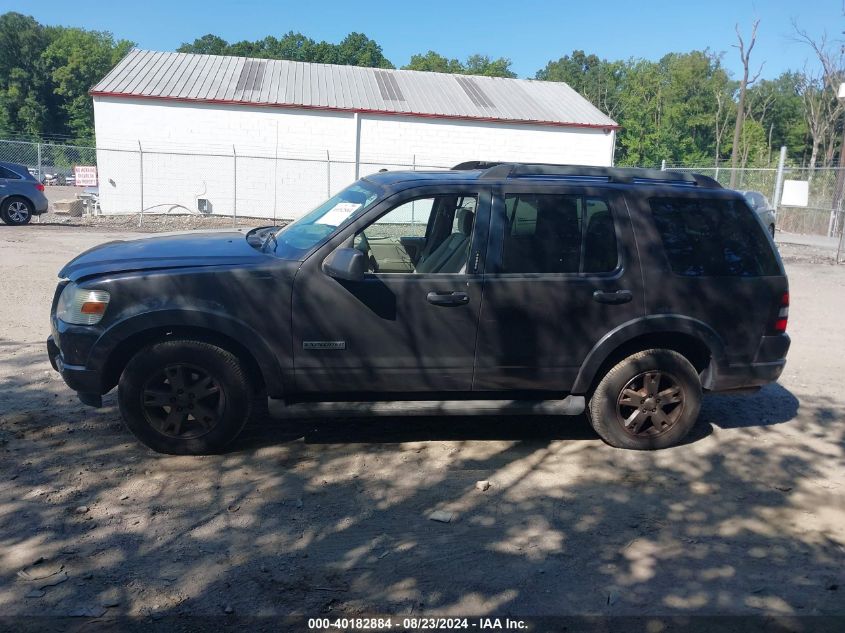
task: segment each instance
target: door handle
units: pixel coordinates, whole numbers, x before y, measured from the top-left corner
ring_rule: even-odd
[[[593,299],[599,303],[612,304],[623,304],[631,301],[633,298],[632,292],[628,290],[619,290],[615,292],[608,292],[597,290],[593,292]]]
[[[427,295],[427,301],[434,305],[446,307],[464,305],[469,302],[469,295],[465,292],[447,292],[443,293],[431,291]]]

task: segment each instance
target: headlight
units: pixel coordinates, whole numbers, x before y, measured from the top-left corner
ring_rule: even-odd
[[[64,289],[60,295],[56,310],[56,317],[66,323],[80,325],[94,325],[102,319],[109,302],[110,296],[108,292],[101,290],[92,290],[84,289],[71,282]]]

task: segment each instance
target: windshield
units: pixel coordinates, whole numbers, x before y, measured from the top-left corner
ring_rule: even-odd
[[[375,201],[381,191],[373,185],[362,180],[351,185],[296,221],[280,229],[270,241],[275,243],[275,252],[277,256],[287,259],[299,259],[329,236],[338,228],[355,218]]]

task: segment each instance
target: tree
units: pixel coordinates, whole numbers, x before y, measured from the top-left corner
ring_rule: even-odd
[[[748,92],[748,105],[746,109],[749,117],[761,123],[767,132],[769,150],[773,156],[779,146],[787,146],[790,158],[796,162],[800,163],[807,147],[808,128],[804,116],[804,105],[801,91],[807,79],[801,72],[787,71],[772,80],[761,80],[753,85]],[[772,160],[767,160],[768,165]]]
[[[382,47],[362,33],[353,32],[346,36],[336,47],[336,59],[333,63],[339,64],[393,69],[393,65],[383,54]]]
[[[54,98],[41,56],[49,43],[49,31],[32,18],[18,13],[11,12],[0,15],[0,133],[7,134],[21,132],[36,136],[49,132],[56,122],[53,109]]]
[[[545,67],[536,73],[535,78],[541,80],[563,82],[567,84],[613,119],[618,115],[620,104],[620,95],[625,79],[626,63],[621,61],[611,62],[580,50],[575,50],[570,55],[566,55],[555,61],[549,61]]]
[[[819,150],[825,148],[824,157],[826,166],[832,162],[835,147],[839,136],[838,125],[843,113],[843,104],[837,98],[838,87],[845,79],[845,52],[841,46],[831,46],[825,33],[817,38],[811,36],[799,27],[796,21],[792,23],[798,40],[808,46],[814,53],[821,67],[820,73],[806,77],[802,93],[804,104],[804,113],[812,139],[812,147],[810,161],[810,168],[816,167]],[[845,157],[845,140],[840,145],[841,157]],[[837,200],[841,195],[842,184],[841,179],[837,186],[838,191]]]
[[[739,95],[738,99],[731,156],[731,168],[730,187],[734,188],[736,181],[736,172],[739,155],[740,138],[746,113],[745,108],[745,103],[748,86],[758,79],[762,69],[762,65],[754,76],[750,78],[750,61],[751,53],[756,42],[757,30],[760,20],[754,20],[749,43],[747,49],[737,23],[735,28],[738,41],[737,47],[739,51],[741,61],[743,65],[743,75],[739,85]]]
[[[177,52],[188,53],[216,55],[224,55],[229,46],[228,42],[218,36],[211,34],[206,34],[201,37],[196,39],[191,43],[184,43],[177,48]]]
[[[426,54],[416,54],[412,56],[410,62],[401,68],[408,70],[412,70],[497,77],[506,77],[513,78],[517,76],[510,68],[512,61],[506,58],[493,59],[486,55],[476,54],[471,55],[463,62],[456,59],[449,59],[433,51],[429,50]]]
[[[179,52],[275,59],[281,59],[297,61],[386,68],[394,67],[384,55],[380,45],[362,33],[351,32],[338,45],[323,41],[318,42],[299,33],[291,31],[279,38],[270,36],[254,41],[245,40],[229,44],[226,40],[215,35],[207,34],[191,43],[184,43],[177,49]]]
[[[465,67],[458,59],[449,59],[431,50],[426,53],[412,55],[409,63],[401,68],[408,70],[461,74],[465,72]]]
[[[516,74],[510,70],[511,60],[506,58],[491,59],[488,55],[473,54],[468,57],[464,65],[465,69],[464,74],[497,77],[515,78]]]
[[[58,28],[50,44],[41,55],[45,67],[51,69],[50,76],[52,80],[54,93],[59,97],[58,107],[64,116],[65,126],[77,140],[89,142],[94,140],[93,115],[93,105],[88,89],[107,74],[121,58],[125,56],[133,44],[127,40],[115,41],[111,33],[85,30],[77,28]]]

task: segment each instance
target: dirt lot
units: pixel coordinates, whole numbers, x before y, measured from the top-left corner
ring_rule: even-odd
[[[845,550],[845,327],[845,266],[834,267],[802,247],[784,246],[792,292],[790,361],[781,382],[753,396],[707,397],[696,432],[684,446],[655,453],[625,452],[606,447],[579,418],[441,418],[279,422],[258,418],[228,455],[201,458],[160,456],[141,447],[121,425],[112,393],[100,411],[83,407],[49,366],[44,349],[49,304],[60,265],[83,249],[123,234],[80,227],[34,225],[0,232],[0,615],[31,614],[101,615],[234,614],[352,615],[364,612],[400,615],[441,614],[844,614]],[[454,512],[450,524],[428,520],[434,509]],[[487,491],[475,489],[479,479],[492,482]]]

